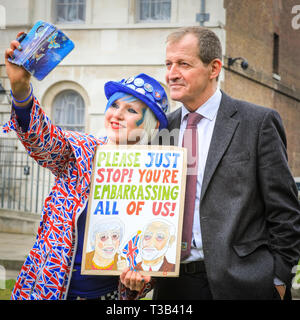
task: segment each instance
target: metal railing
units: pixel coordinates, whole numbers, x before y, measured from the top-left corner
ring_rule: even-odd
[[[41,213],[42,208],[45,198],[49,192],[54,182],[54,175],[48,170],[40,166],[28,155],[20,142],[15,138],[6,138],[0,137],[0,208],[33,213]]]

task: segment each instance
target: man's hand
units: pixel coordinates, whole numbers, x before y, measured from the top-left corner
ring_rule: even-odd
[[[22,67],[20,67],[8,61],[9,57],[13,58],[13,53],[15,49],[22,51],[20,44],[17,40],[13,40],[10,44],[10,48],[6,49],[5,54],[5,58],[6,72],[10,81],[11,89],[15,98],[18,100],[23,100],[29,96],[30,92],[30,81],[31,75]],[[21,36],[24,32],[19,32],[17,37]],[[23,104],[16,103],[17,106],[23,106]],[[24,104],[26,105],[30,102],[28,101]]]
[[[131,271],[128,267],[126,268],[125,268],[120,276],[120,279],[123,284],[128,288],[131,290],[138,291],[138,292],[143,288],[145,283],[147,283],[151,281],[151,276],[142,276],[139,272],[133,271]]]

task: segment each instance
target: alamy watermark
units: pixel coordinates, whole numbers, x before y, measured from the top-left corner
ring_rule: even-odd
[[[5,29],[6,27],[6,10],[4,6],[2,5],[0,5],[0,29]]]
[[[294,5],[292,8],[292,9],[291,13],[296,15],[292,18],[291,24],[293,29],[296,30],[300,29],[300,4],[298,5]]]

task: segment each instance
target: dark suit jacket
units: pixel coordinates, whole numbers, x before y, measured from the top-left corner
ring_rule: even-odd
[[[291,285],[291,269],[298,262],[300,249],[300,210],[295,183],[288,166],[286,148],[286,139],[284,129],[279,114],[274,110],[254,105],[247,102],[233,99],[222,92],[222,97],[208,154],[201,192],[200,219],[205,265],[210,286],[214,299],[272,299],[274,287],[273,282],[274,277],[281,279],[287,286]],[[181,120],[181,108],[169,114],[169,130],[179,128]],[[170,143],[177,145],[178,130],[175,130],[175,141]]]

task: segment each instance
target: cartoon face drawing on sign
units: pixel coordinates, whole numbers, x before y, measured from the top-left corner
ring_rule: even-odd
[[[163,220],[153,220],[146,225],[143,230],[139,244],[140,256],[142,260],[141,262],[137,264],[136,269],[146,271],[156,271],[171,272],[175,270],[175,264],[169,262],[166,257],[167,252],[174,242],[175,238],[175,229],[174,225],[167,221]]]
[[[93,225],[90,235],[90,246],[92,250],[86,254],[86,269],[93,270],[122,270],[126,266],[124,258],[120,257],[118,252],[119,250],[120,243],[122,240],[124,229],[123,225],[121,221],[116,219],[114,220],[108,220],[106,221],[101,219]]]
[[[99,147],[94,161],[95,162],[91,195],[91,201],[88,211],[83,252],[82,274],[110,275],[120,275],[126,267],[131,271],[141,271],[152,276],[165,277],[171,277],[178,276],[180,265],[180,244],[182,229],[183,207],[185,186],[186,158],[186,149],[175,147],[170,151],[168,146],[153,146],[149,147],[121,146],[117,147],[108,145]],[[168,161],[150,165],[155,155],[160,155]],[[114,227],[109,221],[117,221],[121,222],[124,227]],[[157,181],[152,180],[155,174]],[[173,166],[171,162],[172,157],[174,161]],[[106,223],[108,228],[103,229]],[[124,269],[120,268],[121,262]]]

